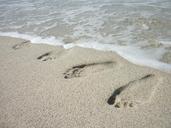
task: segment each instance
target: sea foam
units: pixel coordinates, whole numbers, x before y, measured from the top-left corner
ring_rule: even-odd
[[[47,0],[41,0],[31,1],[25,0],[21,1],[17,0],[9,1],[0,1],[0,35],[26,39],[31,41],[33,43],[43,43],[58,46],[62,46],[67,49],[77,46],[87,48],[91,48],[104,51],[112,51],[116,52],[123,57],[133,63],[147,66],[170,72],[171,72],[171,39],[170,35],[171,31],[171,0],[166,0],[161,2],[161,0],[133,0],[129,1],[121,0],[64,0],[66,1],[58,0],[54,0],[50,2]]]
[[[32,43],[38,44],[39,43],[53,45],[57,46],[61,46],[66,49],[68,49],[78,46],[76,47],[90,48],[102,51],[111,51],[115,52],[127,60],[135,64],[136,64],[153,68],[161,70],[166,72],[171,73],[171,65],[166,63],[161,62],[154,58],[149,58],[147,54],[145,54],[143,50],[141,50],[137,47],[126,46],[122,46],[110,44],[104,44],[93,41],[83,41],[80,43],[72,43],[66,44],[62,39],[58,39],[55,37],[49,37],[43,38],[39,36],[33,35],[21,34],[17,32],[0,32],[0,36],[6,36],[10,37],[19,38],[23,39],[28,40]]]

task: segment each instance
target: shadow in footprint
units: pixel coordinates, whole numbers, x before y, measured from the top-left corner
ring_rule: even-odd
[[[94,70],[94,72],[98,71],[103,70],[106,68],[112,68],[112,64],[113,65],[116,63],[112,61],[107,61],[105,62],[93,63],[85,64],[74,66],[66,71],[64,74],[64,78],[67,79],[69,79],[77,77],[81,77],[83,72],[85,72],[83,71],[89,69],[87,68],[92,68],[92,72],[94,68],[95,69],[97,70]],[[101,66],[99,67],[97,68],[97,66]]]
[[[113,92],[113,93],[109,98],[107,102],[109,105],[113,105],[115,102],[117,94],[118,95],[129,85],[125,85],[125,86],[120,87]]]
[[[122,86],[116,89],[109,98],[107,102],[110,105],[115,105],[116,108],[119,108],[123,106],[124,107],[133,107],[133,102],[137,99],[140,98],[140,95],[137,95],[137,98],[136,95],[133,94],[135,98],[136,99],[130,99],[127,97],[131,97],[129,95],[129,93],[133,93],[130,91],[134,90],[132,91],[136,93],[134,94],[140,93],[135,91],[139,89],[140,91],[141,87],[143,90],[145,86],[149,86],[145,84],[147,83],[144,84],[146,85],[143,85],[143,82],[146,81],[151,78],[155,76],[154,74],[148,74],[138,79],[131,81],[125,85]],[[121,93],[125,91],[127,90],[126,95],[121,96]],[[124,97],[128,98],[129,99],[125,100],[122,98],[126,98]],[[139,87],[138,85],[139,83]],[[147,95],[149,95],[148,93]],[[118,101],[117,99],[118,97]],[[130,89],[127,89],[128,88]]]
[[[13,46],[12,48],[15,50],[22,48],[28,45],[30,41],[29,40],[25,40],[27,41],[24,41],[20,43]]]
[[[37,57],[38,60],[45,61],[52,60],[56,58],[54,57],[52,57],[52,52],[48,52],[41,55],[42,56]]]

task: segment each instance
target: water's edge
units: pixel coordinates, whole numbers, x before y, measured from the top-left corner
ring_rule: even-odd
[[[80,44],[72,43],[67,44],[62,41],[62,39],[58,39],[54,37],[43,38],[39,36],[31,35],[22,34],[15,32],[0,32],[0,36],[10,37],[17,38],[21,39],[28,40],[32,43],[35,44],[45,44],[57,46],[61,46],[65,49],[69,49],[77,46],[79,47],[86,48],[90,48],[102,51],[110,51],[115,52],[122,57],[132,63],[137,65],[151,67],[149,68],[157,69],[161,71],[168,72],[166,73],[171,73],[171,65],[166,63],[160,62],[156,60],[154,60],[148,59],[142,56],[140,57],[141,56],[131,56],[131,52],[129,51],[133,51],[132,52],[132,55],[135,54],[133,55],[137,54],[133,52],[134,51],[136,51],[136,48],[130,47],[130,49],[127,47],[114,46],[109,44],[102,44],[95,42],[91,43],[87,42],[84,42]]]

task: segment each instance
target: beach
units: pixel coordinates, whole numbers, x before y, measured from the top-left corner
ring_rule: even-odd
[[[33,44],[26,40],[15,38],[1,36],[0,39],[0,128],[112,128],[171,128],[171,74],[147,67],[133,64],[129,62],[114,52],[109,52],[99,51],[92,49],[78,47],[74,47],[70,49],[65,49],[60,46],[53,46],[45,44],[40,44],[43,42],[37,42],[38,44]]]

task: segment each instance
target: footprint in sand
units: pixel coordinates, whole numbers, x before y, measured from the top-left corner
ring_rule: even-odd
[[[22,42],[18,44],[17,44],[12,47],[14,50],[17,50],[24,47],[28,46],[30,41],[28,40]]]
[[[52,52],[49,52],[45,53],[41,55],[38,57],[37,58],[38,60],[45,61],[57,59],[56,58],[53,54]]]
[[[74,66],[66,71],[64,74],[64,78],[67,79],[75,78],[78,77],[85,76],[86,74],[86,72],[93,73],[94,73],[105,70],[111,68],[113,68],[114,67],[116,63],[112,61],[107,61],[105,62],[93,63],[85,64]]]
[[[112,95],[109,97],[108,101],[107,101],[109,105],[113,105],[117,108],[123,108],[134,107],[138,105],[143,104],[150,102],[153,95],[155,91],[155,89],[161,82],[161,81],[158,77],[153,74],[148,74],[138,79],[131,81],[125,85],[121,87],[120,87],[114,91]]]

